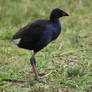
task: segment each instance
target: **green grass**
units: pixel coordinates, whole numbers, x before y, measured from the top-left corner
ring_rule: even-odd
[[[68,1],[60,0],[6,0],[0,0],[0,92],[52,92],[92,92],[92,24],[91,26],[92,20],[92,1],[90,0],[66,0]],[[45,80],[44,78],[45,83],[38,83],[34,81],[33,80],[34,75],[29,61],[33,51],[29,51],[21,49],[16,46],[12,43],[11,44],[10,40],[13,35],[18,29],[22,27],[29,22],[36,18],[44,18],[48,19],[50,14],[51,10],[56,7],[60,8],[68,12],[71,15],[68,17],[64,17],[60,19],[60,20],[62,24],[62,32],[58,39],[50,44],[36,55],[37,67],[39,74],[39,75],[43,75],[47,74],[51,72],[50,76],[48,76]],[[22,83],[14,83],[6,82],[2,81],[3,78],[20,79],[30,80],[30,82]]]

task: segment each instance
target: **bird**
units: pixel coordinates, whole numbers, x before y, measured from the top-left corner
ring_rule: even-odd
[[[50,17],[49,15],[49,19],[36,19],[30,22],[26,25],[18,30],[13,36],[11,39],[12,42],[16,44],[19,48],[21,48],[29,50],[33,50],[33,53],[30,59],[30,63],[31,63],[34,74],[35,80],[39,81],[39,78],[38,73],[36,67],[36,62],[35,57],[36,53],[40,51],[41,49],[45,48],[48,44],[54,40],[56,40],[59,35],[61,32],[61,24],[59,19],[64,16],[69,16],[69,14],[59,8],[54,8],[51,12]]]

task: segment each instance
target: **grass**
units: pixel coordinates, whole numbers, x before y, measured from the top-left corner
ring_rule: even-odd
[[[63,0],[6,0],[0,0],[0,92],[52,92],[92,92],[92,24],[91,26],[92,20],[92,5],[91,0],[67,0],[67,2]],[[10,43],[10,40],[13,35],[18,29],[22,27],[29,22],[36,18],[49,18],[50,11],[56,7],[60,8],[68,12],[71,15],[68,17],[64,17],[60,19],[61,22],[63,26],[62,27],[62,32],[58,39],[55,41],[51,43],[45,48],[39,52],[36,56],[37,66],[39,73],[40,76],[47,74],[51,72],[50,76],[49,77],[43,80],[47,83],[44,84],[42,83],[38,83],[34,81],[33,80],[34,75],[29,61],[33,51],[29,51],[21,49],[16,46],[12,43]],[[20,79],[30,80],[30,82],[22,83],[14,83],[6,82],[2,81],[3,78]]]

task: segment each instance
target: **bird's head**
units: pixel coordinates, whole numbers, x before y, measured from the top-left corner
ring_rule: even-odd
[[[69,14],[62,10],[58,8],[56,8],[52,10],[50,17],[51,20],[60,18],[61,17],[65,16],[69,16]]]

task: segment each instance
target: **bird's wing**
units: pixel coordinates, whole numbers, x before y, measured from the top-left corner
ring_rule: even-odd
[[[31,22],[24,27],[19,30],[13,37],[12,40],[22,38],[20,39],[25,38],[27,38],[34,42],[35,42],[41,38],[42,34],[43,33],[45,29],[47,24],[48,24],[49,21],[38,19],[36,20],[35,20]]]

